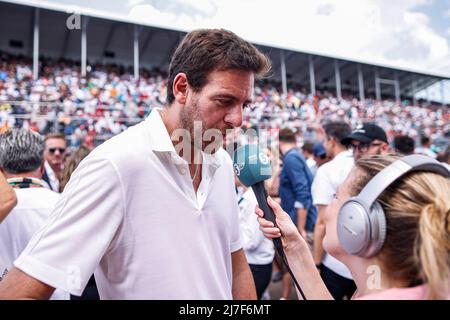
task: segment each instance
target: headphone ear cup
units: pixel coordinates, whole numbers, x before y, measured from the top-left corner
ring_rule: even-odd
[[[384,243],[386,236],[386,217],[383,209],[381,205],[378,201],[375,201],[372,206],[369,216],[370,223],[371,229],[370,242],[366,250],[362,254],[361,256],[367,258],[371,257],[378,253],[381,249]]]
[[[360,255],[365,252],[370,243],[370,223],[367,211],[364,206],[356,196],[346,201],[342,206],[339,212],[337,224],[337,232],[341,247],[348,253],[354,255]]]

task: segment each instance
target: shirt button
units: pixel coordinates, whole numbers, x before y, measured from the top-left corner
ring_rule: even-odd
[[[185,168],[181,168],[181,170],[180,171],[183,176],[186,172],[186,169]]]

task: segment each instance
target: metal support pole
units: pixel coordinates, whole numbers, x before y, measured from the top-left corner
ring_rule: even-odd
[[[309,65],[310,83],[310,91],[312,96],[316,96],[315,79],[314,65],[313,56],[311,55],[308,56],[309,60]]]
[[[376,96],[376,100],[381,100],[380,84],[379,81],[378,70],[375,70],[375,88]]]
[[[361,66],[359,63],[357,67],[358,76],[358,80],[359,94],[360,100],[362,103],[365,99],[364,88],[364,83],[362,71]]]
[[[416,95],[417,91],[416,86],[416,82],[414,79],[412,82],[412,93],[413,101],[413,105],[417,105]]]
[[[39,74],[38,75],[39,70],[38,68],[39,66],[39,21],[40,15],[39,8],[35,8],[34,11],[34,21],[33,42],[33,79],[37,81]]]
[[[138,25],[134,25],[134,41],[133,45],[134,51],[134,79],[137,80],[138,80],[139,76],[139,38],[140,28]]]
[[[334,60],[335,73],[336,87],[336,94],[338,99],[340,100],[342,97],[341,87],[341,83],[339,67],[339,62],[336,60]]]
[[[82,20],[82,24],[81,45],[81,75],[82,77],[86,77],[87,57],[87,30],[88,20],[89,18],[83,15]]]
[[[394,83],[395,95],[396,103],[400,104],[401,100],[400,91],[400,84],[398,79],[398,75],[399,74],[395,73],[395,79]]]
[[[287,93],[287,87],[286,70],[285,61],[284,52],[282,49],[280,52],[280,57],[281,73],[282,87],[283,93],[286,97]]]

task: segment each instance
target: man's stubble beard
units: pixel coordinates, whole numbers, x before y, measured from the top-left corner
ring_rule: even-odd
[[[182,128],[186,130],[189,134],[191,142],[196,149],[203,151],[209,151],[206,153],[215,153],[223,143],[221,134],[219,134],[221,141],[212,140],[214,141],[208,141],[204,140],[205,136],[205,131],[213,129],[220,133],[220,129],[210,128],[206,128],[204,123],[202,114],[199,106],[198,101],[193,101],[192,105],[185,105],[182,109],[180,113],[180,124]],[[193,123],[197,123],[196,127]],[[211,147],[214,145],[216,147]],[[201,123],[201,126],[198,125]]]

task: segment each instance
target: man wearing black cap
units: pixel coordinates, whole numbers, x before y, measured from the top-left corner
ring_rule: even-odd
[[[352,147],[355,160],[356,161],[366,155],[387,154],[389,147],[387,137],[385,132],[382,128],[375,124],[371,123],[364,123],[356,128],[351,135],[345,138],[341,142],[345,145],[349,145]]]

